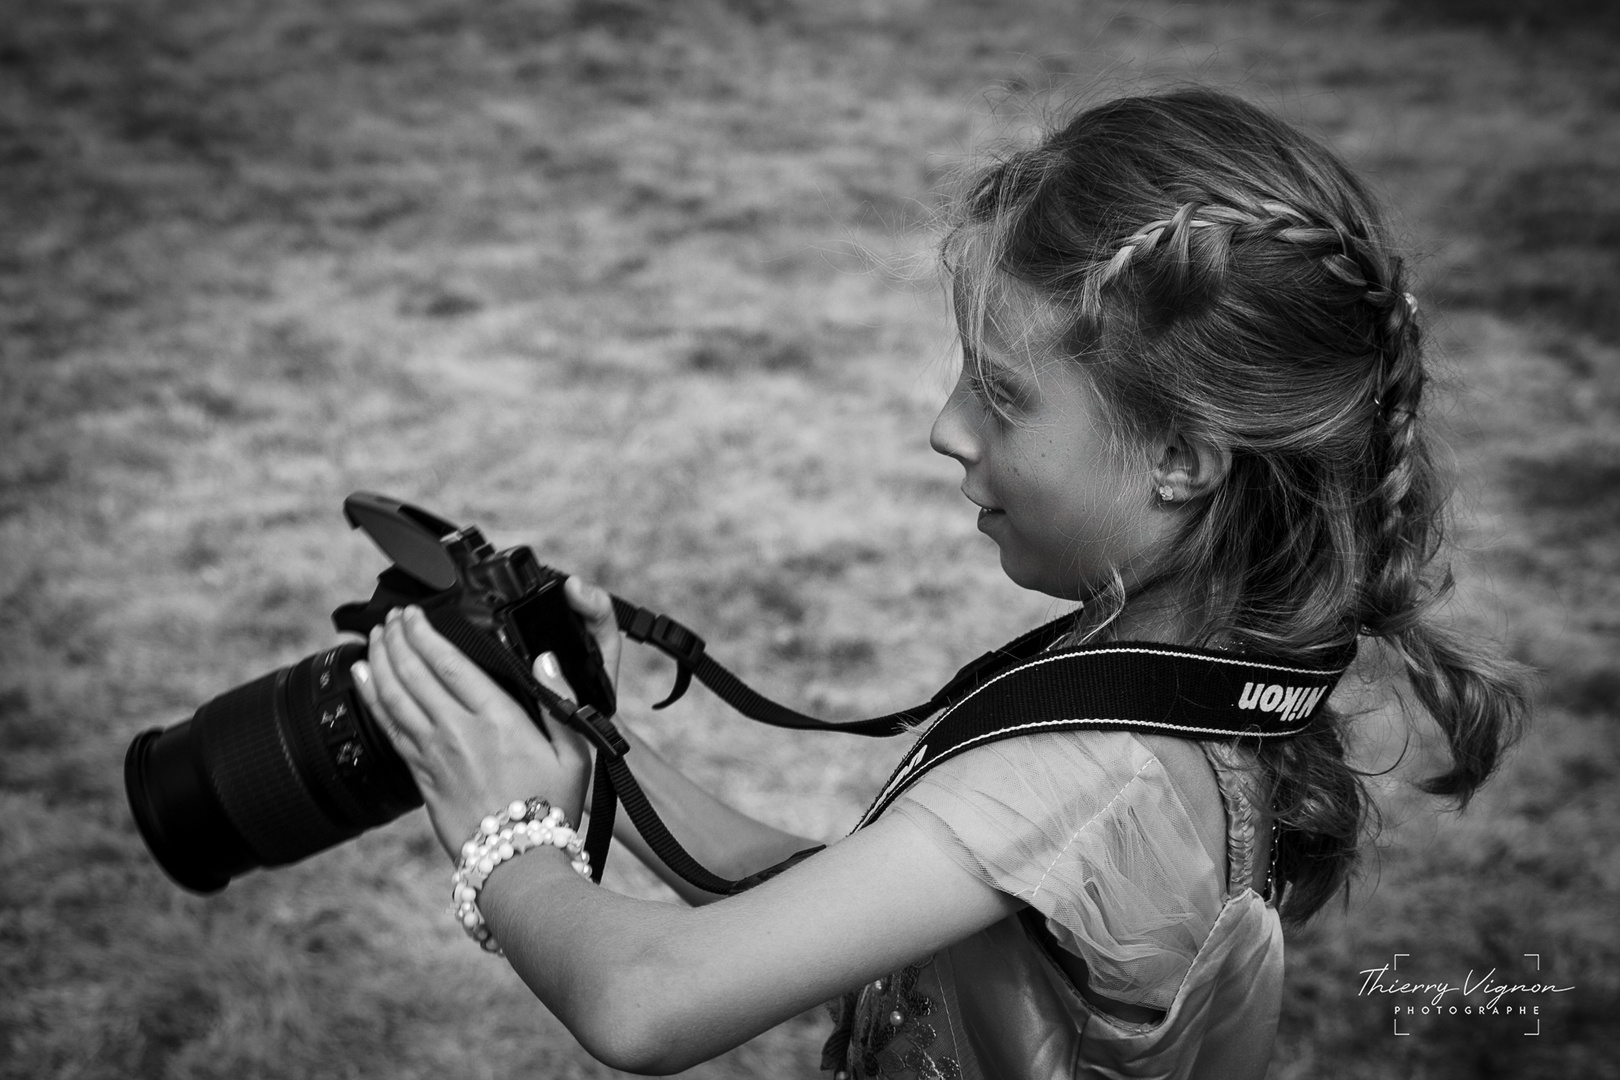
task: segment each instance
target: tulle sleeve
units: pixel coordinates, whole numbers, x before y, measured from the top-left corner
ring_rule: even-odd
[[[975,748],[929,771],[886,811],[912,820],[965,869],[1038,910],[1058,943],[1086,961],[1091,989],[1110,998],[1166,1009],[1213,924],[1223,902],[1222,873],[1203,846],[1187,809],[1159,758],[1130,732],[1053,732],[1013,738]]]

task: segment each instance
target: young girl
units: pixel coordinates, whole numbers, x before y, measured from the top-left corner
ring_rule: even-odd
[[[1487,777],[1526,708],[1514,669],[1433,626],[1427,614],[1448,583],[1435,565],[1442,504],[1423,425],[1424,372],[1416,310],[1367,192],[1330,151],[1231,96],[1188,91],[1118,100],[1089,109],[1034,148],[993,163],[962,198],[943,248],[963,347],[962,376],[933,427],[932,446],[964,466],[963,488],[1014,583],[1081,603],[1067,642],[1146,639],[1310,666],[1368,636],[1385,641],[1450,746],[1450,764],[1424,787],[1463,803]],[[1284,923],[1301,924],[1347,883],[1364,826],[1364,791],[1344,752],[1344,717],[1323,707],[1302,736],[1258,745],[1103,731],[1035,734],[974,748],[929,772],[873,823],[747,892],[719,900],[667,876],[692,908],[622,898],[583,880],[564,851],[509,847],[457,886],[469,926],[482,920],[526,983],[598,1059],[633,1072],[672,1073],[709,1058],[810,1007],[848,993],[828,1064],[842,1077],[1262,1077],[1279,1015]],[[409,609],[375,633],[356,680],[417,778],[439,837],[454,860],[487,817],[494,828],[530,814],[520,801],[539,795],[578,823],[589,775],[586,744],[556,723],[547,742],[519,707]],[[718,804],[634,739],[628,761],[677,838],[712,871],[742,878],[810,845]],[[567,590],[616,672],[620,641],[605,593],[571,580]],[[627,827],[621,839],[660,872],[664,867]],[[564,694],[552,659],[542,657],[536,674]]]

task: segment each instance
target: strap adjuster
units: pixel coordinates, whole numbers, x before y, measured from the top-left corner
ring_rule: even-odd
[[[567,718],[571,726],[580,732],[603,754],[615,759],[623,757],[630,749],[630,745],[609,718],[590,705],[581,705]]]
[[[626,635],[636,642],[650,642],[684,666],[694,666],[702,656],[705,648],[705,640],[688,628],[665,615],[637,607],[625,628]]]
[[[679,622],[645,608],[634,607],[627,618],[620,617],[620,625],[627,637],[636,642],[650,642],[677,662],[677,674],[674,686],[666,698],[651,707],[655,710],[660,710],[680,699],[689,688],[694,670],[704,653],[705,640]]]

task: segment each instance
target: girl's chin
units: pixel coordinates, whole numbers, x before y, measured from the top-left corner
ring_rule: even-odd
[[[1081,598],[1080,582],[1070,574],[1056,573],[1047,565],[1033,563],[1022,556],[1014,546],[998,540],[1002,570],[1014,584],[1022,588],[1042,593],[1060,600],[1077,601]]]

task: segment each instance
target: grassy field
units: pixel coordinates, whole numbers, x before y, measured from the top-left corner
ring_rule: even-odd
[[[1620,746],[1615,727],[1620,685],[1620,302],[1620,21],[1601,0],[1080,4],[1047,0],[691,0],[282,1],[0,0],[0,1001],[0,1077],[606,1077],[503,967],[471,950],[448,916],[443,859],[418,813],[290,869],[249,875],[209,900],[180,893],[153,866],[127,817],[120,760],[135,732],[181,719],[203,699],[333,641],[326,612],[366,593],[381,558],[340,520],[342,496],[363,487],[412,499],[683,619],[707,635],[712,652],[782,697],[839,718],[911,703],[971,656],[1055,610],[1006,583],[926,431],[947,382],[951,344],[927,261],[934,195],[970,151],[1087,95],[1198,80],[1251,96],[1327,138],[1389,196],[1420,265],[1420,298],[1444,362],[1447,424],[1461,490],[1458,614],[1541,670],[1544,693],[1533,735],[1467,814],[1438,816],[1401,781],[1422,766],[1424,731],[1406,747],[1373,690],[1363,754],[1390,762],[1381,846],[1349,903],[1294,937],[1275,1077],[1620,1077]],[[639,727],[675,759],[737,804],[785,826],[829,837],[848,825],[901,750],[755,729],[700,693]],[[1544,999],[1538,1037],[1515,1021],[1418,1018],[1404,1039],[1358,975],[1400,951],[1432,976],[1539,974],[1573,991]],[[691,1072],[692,1077],[812,1077],[825,1024],[812,1014]],[[661,697],[668,667],[635,650],[626,670],[627,702]],[[612,886],[651,897],[659,888],[621,855],[608,869]]]

